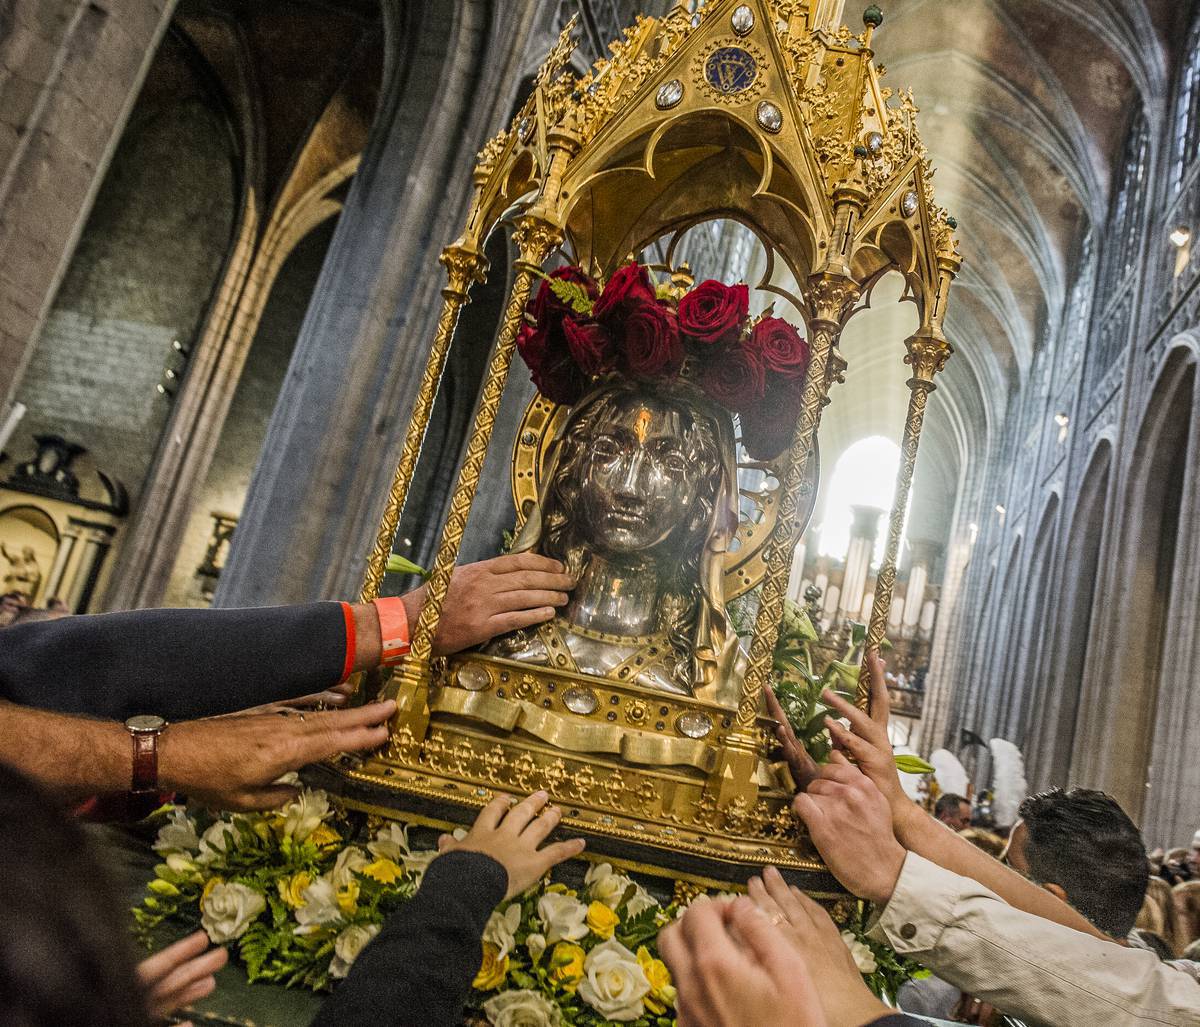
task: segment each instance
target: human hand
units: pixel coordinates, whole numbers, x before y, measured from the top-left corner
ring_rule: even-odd
[[[143,960],[137,966],[137,976],[145,994],[149,1015],[153,1021],[164,1020],[179,1010],[211,994],[216,986],[214,974],[228,962],[228,951],[222,947],[209,948],[209,939],[204,931],[198,931]]]
[[[676,1010],[679,1027],[742,1027],[746,1025],[797,1024],[807,1027],[837,1027],[825,1018],[812,971],[797,950],[786,942],[780,925],[764,916],[748,898],[740,897],[732,903],[710,902],[693,903],[684,916],[661,932],[658,946],[677,990]]]
[[[210,808],[234,810],[270,809],[291,800],[298,793],[295,787],[275,783],[282,775],[339,753],[371,750],[388,740],[387,720],[396,712],[395,702],[390,700],[347,710],[305,713],[285,708],[283,716],[267,714],[237,715],[172,724],[159,737],[159,780],[163,789],[182,792]]]
[[[781,746],[783,756],[788,765],[797,789],[803,791],[816,776],[818,767],[796,736],[788,718],[772,688],[769,686],[764,690],[768,714],[778,722],[774,732]]]
[[[751,878],[748,887],[749,900],[772,922],[779,925],[786,940],[798,952],[812,977],[822,983],[818,997],[830,1027],[857,1027],[883,1015],[889,1011],[868,989],[840,932],[825,910],[795,887],[789,887],[776,869],[770,866],[760,878]]]
[[[888,733],[890,701],[884,677],[884,663],[875,650],[866,655],[871,687],[871,711],[869,715],[830,690],[822,692],[823,702],[849,723],[849,729],[832,717],[825,719],[835,747],[847,753],[887,799],[896,820],[915,808],[903,790]]]
[[[556,608],[565,605],[575,584],[560,562],[532,553],[508,555],[455,568],[444,604],[433,646],[434,655],[447,655],[487,641],[499,635],[545,622],[555,616]],[[403,596],[410,625],[415,628],[426,593],[425,585]]]
[[[503,866],[507,873],[508,885],[505,898],[510,899],[525,891],[544,876],[551,868],[583,851],[585,844],[584,839],[573,839],[549,845],[542,849],[538,847],[552,832],[562,818],[557,806],[548,806],[548,793],[539,790],[515,805],[510,796],[500,795],[482,809],[471,828],[461,840],[447,833],[439,838],[438,847],[441,855],[452,851],[476,851],[487,855]]]
[[[850,764],[841,752],[833,752],[830,763],[821,768],[818,778],[810,784],[807,791],[796,796],[792,808],[806,825],[812,840],[825,863],[843,886],[856,895],[879,905],[890,899],[907,853],[894,836],[891,811],[887,800],[862,770]]]

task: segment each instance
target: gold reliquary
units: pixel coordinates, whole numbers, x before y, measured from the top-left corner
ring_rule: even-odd
[[[774,724],[765,707],[793,554],[814,506],[820,414],[846,366],[836,348],[842,329],[884,273],[899,271],[920,314],[920,328],[896,352],[913,369],[897,493],[868,635],[868,647],[882,640],[927,395],[951,351],[941,329],[949,287],[960,263],[950,217],[932,201],[929,160],[917,134],[915,103],[882,87],[871,44],[883,15],[868,7],[861,34],[833,24],[830,3],[711,0],[695,13],[682,4],[661,19],[642,18],[582,77],[570,69],[572,25],[546,60],[524,109],[480,154],[466,228],[444,252],[444,305],[364,587],[364,599],[378,595],[460,311],[488,270],[483,251],[492,232],[508,233],[516,252],[515,269],[408,658],[371,689],[399,703],[388,744],[367,759],[347,758],[327,768],[348,805],[434,825],[464,822],[496,794],[547,790],[563,813],[561,832],[587,836],[590,852],[682,880],[737,883],[771,862],[813,892],[832,885],[790,811],[795,784],[774,749]],[[443,660],[432,655],[432,643],[490,446],[511,447],[516,550],[560,559],[579,583],[555,619]],[[677,259],[689,230],[715,220],[738,223],[760,248],[753,284],[695,282]],[[492,438],[502,393],[518,352],[539,390],[512,439]],[[738,635],[731,604],[746,618]]]

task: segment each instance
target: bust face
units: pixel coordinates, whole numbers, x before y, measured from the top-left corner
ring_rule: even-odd
[[[666,542],[676,529],[687,521],[697,498],[703,468],[688,455],[683,414],[672,406],[645,395],[624,396],[612,417],[594,425],[587,440],[579,499],[585,537],[602,553],[612,556],[648,553]]]

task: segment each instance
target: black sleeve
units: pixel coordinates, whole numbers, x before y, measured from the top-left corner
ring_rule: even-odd
[[[282,607],[222,610],[161,609],[72,617],[0,629],[0,700],[52,711],[123,720],[135,714],[159,715],[170,721],[195,719],[318,692],[336,684],[342,675],[346,651],[346,625],[341,603],[328,602]]]
[[[902,1013],[896,1013],[883,1016],[869,1023],[864,1027],[929,1027],[930,1021]]]
[[[507,888],[507,873],[499,863],[479,852],[452,852],[433,860],[416,895],[386,922],[380,934],[359,954],[348,976],[322,1008],[311,1027],[407,1027],[458,1027],[463,1021],[463,1010],[482,960],[482,933],[490,914],[503,899]]]

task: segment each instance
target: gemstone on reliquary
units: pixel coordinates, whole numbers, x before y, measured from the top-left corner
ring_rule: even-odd
[[[775,134],[781,130],[783,122],[783,115],[781,109],[773,102],[764,100],[757,106],[756,118],[760,126],[765,130]]]
[[[656,98],[656,104],[659,109],[668,109],[677,105],[683,97],[684,89],[682,82],[678,79],[674,79],[660,86]]]
[[[918,197],[916,191],[908,191],[901,200],[901,210],[906,217],[910,217],[917,213],[919,206]]]
[[[599,704],[596,694],[589,689],[573,687],[563,693],[562,700],[565,707],[572,712],[581,715],[588,715],[594,712]]]
[[[459,669],[456,678],[457,684],[462,688],[473,691],[480,691],[485,690],[491,686],[491,677],[485,669],[477,665],[467,664]]]
[[[754,25],[754,16],[749,6],[743,4],[738,6],[734,11],[731,18],[731,24],[733,29],[737,35],[743,36],[749,33],[752,29]]]
[[[705,714],[693,711],[681,715],[676,722],[676,727],[680,734],[686,737],[698,739],[706,736],[711,732],[713,725],[711,719]]]

